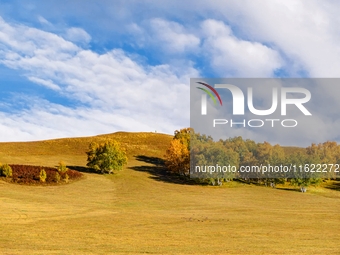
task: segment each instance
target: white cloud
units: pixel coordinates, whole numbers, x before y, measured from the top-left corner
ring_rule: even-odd
[[[45,32],[41,30],[21,25],[11,25],[7,23],[0,17],[0,50],[1,63],[8,65],[10,61],[6,63],[8,54],[11,56],[15,55],[16,56],[22,55],[28,58],[35,55],[39,55],[47,58],[52,57],[57,57],[61,60],[63,60],[65,56],[68,56],[74,52],[78,51],[80,49],[75,45],[52,33]]]
[[[202,23],[202,27],[204,38],[204,46],[203,48],[207,55],[206,58],[211,59],[211,63],[220,76],[247,77],[269,77],[273,76],[275,70],[279,69],[282,65],[283,62],[278,52],[260,43],[247,41],[239,39],[234,36],[230,27],[224,24],[223,22],[214,20],[207,20]]]
[[[155,40],[156,44],[157,44],[164,49],[171,53],[186,53],[198,49],[200,43],[200,39],[195,35],[191,33],[184,28],[184,26],[176,22],[168,21],[159,18],[155,18],[150,21],[150,25],[152,30],[152,36],[151,40]]]
[[[321,1],[311,0],[307,2],[300,0],[292,0],[282,1],[278,0],[268,1],[241,0],[239,1],[217,1],[204,7],[222,15],[226,21],[232,25],[241,34],[252,40],[273,45],[283,53],[288,61],[284,67],[292,77],[298,75],[300,71],[305,71],[310,77],[338,77],[340,74],[340,46],[339,41],[340,37],[339,30],[340,18],[338,14],[340,7],[339,3],[332,1]]]
[[[51,80],[45,80],[35,77],[27,77],[29,80],[35,83],[40,84],[50,89],[55,90],[60,90],[60,87],[52,82]]]
[[[130,58],[121,50],[112,50],[102,54],[83,49],[64,39],[54,34],[22,26],[15,26],[2,21],[1,25],[7,29],[6,38],[0,36],[1,58],[1,63],[11,68],[17,69],[26,75],[30,81],[43,85],[74,101],[86,104],[75,109],[56,105],[40,100],[27,100],[29,106],[27,110],[17,115],[3,117],[8,120],[7,124],[2,124],[4,129],[9,125],[18,131],[16,136],[9,136],[5,133],[0,134],[0,140],[14,140],[39,137],[39,139],[60,136],[79,136],[113,132],[118,130],[135,131],[157,131],[171,133],[176,129],[188,125],[189,111],[189,77],[198,75],[197,71],[189,66],[184,69],[177,69],[168,65],[148,66],[142,66]],[[39,106],[31,102],[39,101]]]
[[[43,17],[39,15],[38,17],[38,21],[43,25],[46,25],[51,26],[52,24],[47,20]]]
[[[114,39],[118,41],[132,31],[131,24],[137,24],[141,26],[151,20],[162,20],[167,23],[171,20],[175,20],[177,25],[184,27],[184,35],[191,34],[199,38],[195,32],[188,31],[187,27],[195,27],[202,21],[206,19],[213,19],[221,21],[231,26],[234,32],[234,36],[241,40],[260,43],[279,51],[285,59],[284,74],[291,76],[301,76],[301,72],[314,77],[334,77],[339,75],[338,50],[340,31],[339,3],[331,0],[316,1],[290,0],[285,1],[277,0],[266,1],[254,0],[222,1],[187,0],[184,5],[180,0],[156,2],[150,1],[103,1],[99,4],[89,2],[77,8],[79,3],[71,1],[63,3],[62,8],[59,2],[53,2],[35,3],[33,11],[49,20],[53,19],[60,23],[64,22],[66,18],[74,15],[79,23],[87,27],[86,31],[95,31],[108,41]],[[152,31],[144,26],[137,39],[121,43],[134,44],[147,39],[147,34]],[[26,8],[22,4],[16,8]],[[151,39],[156,39],[158,35],[154,35]],[[64,12],[59,12],[61,7]],[[176,31],[171,27],[171,32]],[[163,47],[160,43],[157,47]],[[165,29],[170,28],[167,24]]]
[[[185,26],[179,23],[158,18],[154,18],[147,22],[144,22],[140,25],[133,24],[129,26],[129,31],[135,35],[137,46],[143,48],[151,48],[158,52],[162,60],[166,55],[166,59],[177,64],[177,59],[183,59],[184,56],[191,55],[201,59],[204,63],[204,67],[212,67],[215,73],[221,76],[256,77],[271,77],[277,69],[281,68],[284,63],[278,51],[267,46],[259,42],[243,40],[236,37],[228,25],[221,21],[210,19],[200,22],[200,26],[189,24]]]
[[[79,43],[88,43],[91,41],[91,37],[84,29],[80,28],[73,27],[68,29],[67,30],[65,36],[66,39],[72,42]]]
[[[340,17],[338,13],[340,4],[334,1],[311,1],[293,0],[281,1],[277,0],[265,1],[248,0],[230,1],[187,1],[185,6],[178,0],[153,3],[153,9],[149,10],[150,1],[141,3],[128,3],[121,0],[117,5],[107,0],[100,9],[96,4],[87,4],[78,14],[79,28],[70,28],[61,36],[25,26],[8,24],[0,18],[0,63],[15,69],[32,81],[53,89],[62,96],[84,103],[82,107],[75,109],[67,108],[71,114],[68,121],[70,125],[64,133],[75,130],[79,120],[87,120],[81,126],[89,126],[91,118],[97,120],[104,115],[106,120],[95,126],[91,132],[103,133],[120,128],[126,130],[150,129],[172,133],[173,129],[188,125],[188,88],[189,78],[211,73],[222,76],[237,77],[272,77],[278,68],[291,77],[305,75],[313,77],[338,77],[340,73]],[[124,51],[119,49],[109,50],[102,55],[87,49],[84,44],[98,40],[98,34],[110,41],[113,37],[117,45],[137,46],[146,52],[143,61],[148,64],[148,54],[154,54],[151,62],[160,64],[154,65],[142,64]],[[330,104],[322,107],[332,112],[340,107],[338,88],[311,89],[313,94],[324,93],[329,97]],[[65,13],[59,14],[52,12],[41,13],[40,22],[52,20],[62,23],[73,8],[65,7]],[[336,129],[326,125],[318,132],[308,130],[307,134],[324,139],[328,137],[326,131],[333,136]],[[34,115],[35,107],[24,113],[40,122],[41,115]],[[48,103],[42,111],[57,117],[62,114],[56,111],[50,112]],[[90,17],[97,17],[89,21],[87,8],[93,10]],[[292,139],[297,139],[304,130],[300,130]],[[106,9],[102,16],[98,16],[98,10]],[[321,121],[331,121],[335,128],[337,123],[327,118]],[[120,9],[119,15],[114,16],[118,4]],[[86,112],[91,113],[93,117],[84,117]],[[86,31],[81,28],[83,24],[87,24]],[[31,118],[22,118],[26,121],[33,122]],[[46,124],[42,124],[39,130],[43,130]],[[44,138],[49,131],[47,125]],[[202,70],[201,75],[195,68]],[[74,7],[78,4],[68,3]],[[87,29],[91,24],[92,30]],[[94,35],[96,30],[101,31]],[[93,41],[87,31],[92,35]]]

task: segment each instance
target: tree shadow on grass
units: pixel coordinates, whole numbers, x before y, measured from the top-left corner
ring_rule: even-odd
[[[66,167],[72,170],[75,170],[79,172],[86,173],[93,173],[100,174],[99,172],[92,168],[80,166],[68,166]]]
[[[338,181],[339,182],[335,182],[329,185],[325,186],[325,188],[333,190],[340,191],[340,182]]]
[[[277,190],[282,190],[294,192],[298,192],[301,193],[301,190],[298,188],[288,188],[280,187],[276,187]],[[308,192],[308,187],[307,190]]]
[[[236,179],[233,181],[238,182],[247,185],[252,185],[260,187],[262,187],[270,189],[282,190],[294,192],[301,192],[301,190],[300,189],[296,187],[291,188],[279,186],[275,185],[275,187],[271,187],[270,184],[267,184],[267,187],[263,182],[259,182],[254,179],[252,180]]]
[[[135,159],[141,162],[147,163],[149,165],[145,165],[129,167],[130,169],[141,172],[146,172],[150,174],[151,174],[150,178],[158,181],[177,184],[190,185],[197,184],[194,180],[187,177],[174,174],[169,172],[165,166],[165,162],[163,159],[155,157],[151,157],[143,155],[137,155],[139,156],[135,156]]]

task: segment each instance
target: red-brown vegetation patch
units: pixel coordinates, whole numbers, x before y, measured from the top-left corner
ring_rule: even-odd
[[[63,183],[74,180],[79,179],[83,176],[83,174],[75,170],[68,169],[67,171],[63,172],[59,172],[56,168],[39,166],[27,165],[16,165],[14,164],[9,166],[12,168],[12,174],[11,181],[16,183],[25,184],[52,184]],[[40,179],[40,174],[43,169],[46,173],[46,179],[44,183]],[[56,176],[57,172],[60,176],[60,180],[57,180]]]

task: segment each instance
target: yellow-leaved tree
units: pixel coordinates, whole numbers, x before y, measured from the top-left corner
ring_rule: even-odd
[[[186,176],[188,176],[190,172],[190,136],[191,128],[185,128],[180,130],[181,131],[176,130],[173,140],[172,140],[168,149],[166,152],[165,159],[166,157],[165,163],[167,167],[171,172]]]
[[[89,145],[89,150],[86,152],[87,156],[87,161],[88,161],[87,165],[97,171],[104,173],[113,173],[114,170],[122,170],[123,166],[127,164],[127,158],[125,150],[121,148],[120,144],[116,141],[110,139],[100,144],[93,142]]]

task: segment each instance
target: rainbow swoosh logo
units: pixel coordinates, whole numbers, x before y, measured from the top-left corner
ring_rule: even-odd
[[[222,106],[222,101],[219,94],[218,93],[211,85],[201,82],[197,82],[197,83],[202,85],[208,88],[208,89],[203,88],[199,87],[196,87],[201,90],[202,90],[208,95],[209,95],[212,100],[213,100],[215,106],[217,103],[216,97],[217,97],[221,106]],[[213,91],[214,95],[212,93]],[[211,90],[208,90],[209,89]]]

